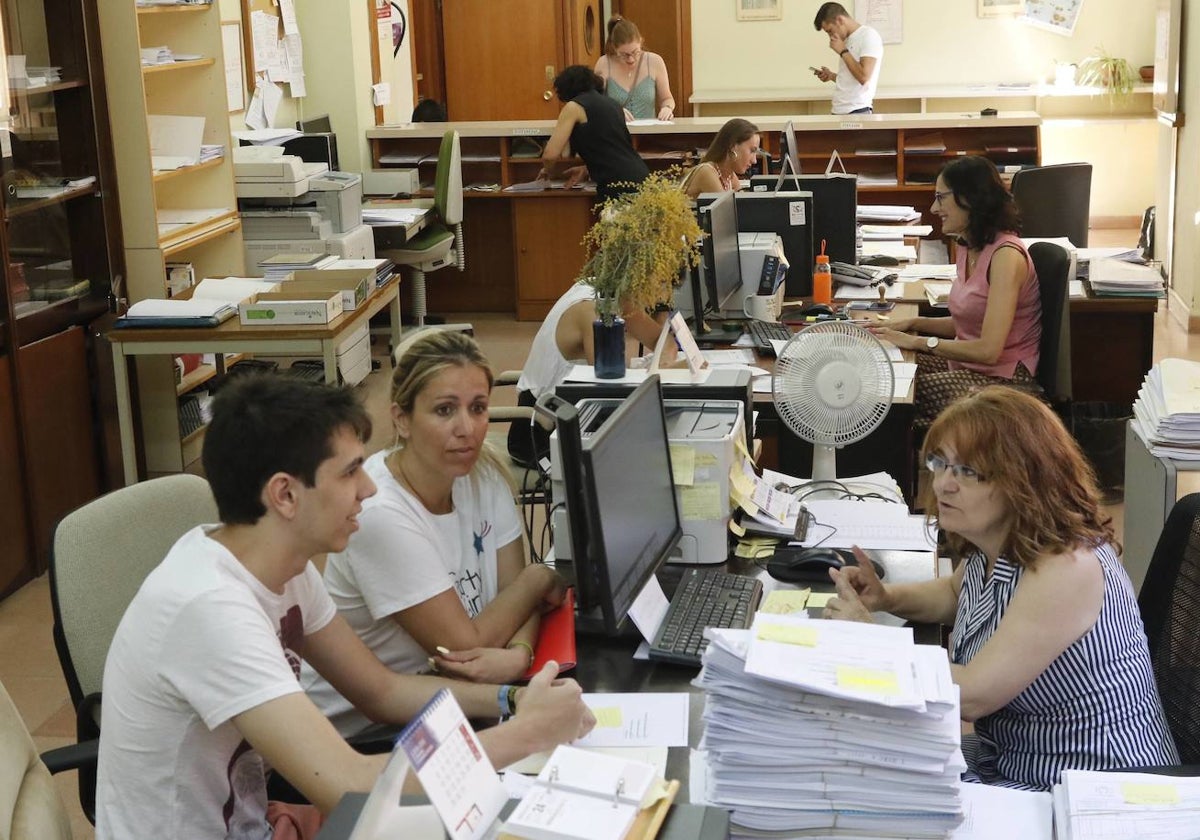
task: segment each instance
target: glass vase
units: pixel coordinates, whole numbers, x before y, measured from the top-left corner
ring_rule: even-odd
[[[594,369],[596,377],[602,379],[616,379],[625,376],[625,323],[622,317],[596,318],[593,324],[594,348]]]

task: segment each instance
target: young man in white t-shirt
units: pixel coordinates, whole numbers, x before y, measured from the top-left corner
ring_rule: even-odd
[[[297,678],[302,657],[374,721],[404,723],[439,689],[448,686],[472,718],[494,717],[512,701],[517,706],[514,718],[479,735],[496,767],[578,737],[595,723],[572,680],[555,680],[556,666],[547,668],[524,690],[396,674],[381,664],[337,613],[309,557],[344,550],[363,502],[376,489],[361,467],[371,422],[351,391],[290,378],[272,376],[234,380],[218,394],[202,457],[222,524],[198,527],[180,539],[135,595],[114,637],[106,664],[97,796],[97,838],[269,838],[265,773],[271,767],[327,814],[346,791],[369,791],[388,756],[361,756],[346,743],[302,691]]]
[[[877,31],[854,20],[841,3],[827,2],[820,7],[814,19],[814,28],[829,35],[829,48],[837,54],[839,63],[836,71],[824,66],[810,69],[823,82],[835,81],[835,89],[832,99],[832,113],[836,115],[871,113],[883,56],[883,42]]]

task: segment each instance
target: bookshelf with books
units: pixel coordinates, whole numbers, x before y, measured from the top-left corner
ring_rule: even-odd
[[[110,387],[94,339],[97,321],[106,314],[112,281],[124,273],[103,70],[99,54],[96,0],[7,0],[0,8],[4,56],[0,94],[0,321],[0,464],[0,597],[47,568],[51,530],[57,519],[111,487],[103,441],[103,396]]]
[[[191,263],[195,278],[245,275],[244,254],[235,194],[218,3],[196,2],[170,5],[146,4],[132,0],[105,0],[99,13],[112,122],[123,126],[122,142],[115,152],[130,302],[171,296],[167,263]],[[137,369],[145,473],[180,471],[198,455],[201,437],[180,416],[189,406],[182,402],[171,358],[139,358]],[[204,118],[201,145],[222,149],[215,158],[192,147],[180,162],[169,123],[199,117]]]

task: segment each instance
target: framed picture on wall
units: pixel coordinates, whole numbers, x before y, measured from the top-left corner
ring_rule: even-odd
[[[782,0],[735,0],[736,19],[740,21],[747,20],[782,20]]]
[[[977,16],[981,18],[1017,15],[1025,13],[1025,0],[977,0]]]

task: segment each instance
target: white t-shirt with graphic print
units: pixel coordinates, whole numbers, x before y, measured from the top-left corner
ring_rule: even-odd
[[[427,672],[429,654],[391,618],[393,614],[423,602],[453,587],[468,615],[474,618],[497,594],[497,551],[521,536],[521,525],[509,485],[488,466],[475,471],[478,475],[456,478],[452,488],[453,513],[432,515],[421,502],[395,479],[385,462],[387,451],[370,456],[363,466],[379,491],[364,502],[358,528],[344,552],[328,556],[324,577],[325,585],[342,616],[385,665],[397,673]],[[304,665],[300,681],[311,698],[344,736],[357,734],[372,724],[310,667]]]
[[[180,840],[259,840],[272,834],[266,819],[265,767],[230,719],[263,703],[298,691],[299,657],[293,652],[304,636],[317,632],[332,620],[336,612],[313,565],[285,584],[282,594],[270,591],[223,546],[206,535],[217,525],[196,527],[180,538],[160,565],[149,574],[129,606],[113,638],[105,667],[98,775],[96,837],[100,840],[137,837],[176,838]]]

